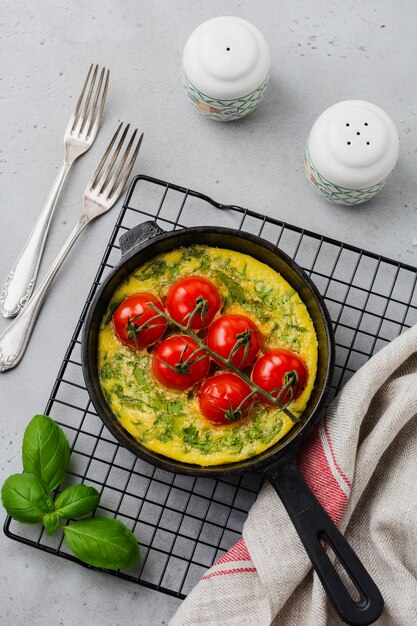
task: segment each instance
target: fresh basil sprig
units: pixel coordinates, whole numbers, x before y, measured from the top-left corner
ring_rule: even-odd
[[[69,520],[89,514],[99,505],[100,495],[94,487],[82,484],[70,486],[61,492],[53,501],[50,494],[61,483],[69,465],[70,457],[70,449],[68,441],[63,431],[49,416],[37,415],[29,423],[24,434],[22,449],[24,473],[13,475],[6,479],[1,491],[1,500],[8,514],[15,520],[25,523],[36,523],[42,521],[49,534],[55,533],[61,519]],[[120,521],[110,518],[95,517],[71,523],[63,528],[65,538],[69,547],[79,559],[93,566],[109,569],[118,569],[132,567],[139,562],[140,556],[138,544],[132,532]]]
[[[68,519],[81,517],[93,511],[98,506],[100,499],[100,493],[93,487],[82,484],[78,484],[69,487],[59,494],[55,500],[55,512],[63,519]]]
[[[23,523],[34,523],[42,521],[44,515],[53,510],[53,502],[43,481],[33,474],[16,474],[8,477],[3,485],[1,492],[1,497],[3,505],[8,513],[16,520]]]
[[[60,518],[59,517],[54,511],[51,512],[44,515],[42,521],[45,528],[48,534],[51,535],[56,531],[59,525]]]
[[[111,518],[98,517],[89,519],[77,521],[63,528],[66,541],[73,553],[81,560],[96,567],[115,570],[128,568],[137,564],[140,558],[139,547],[133,534],[121,521]]]
[[[82,484],[78,484],[69,487],[59,494],[54,501],[54,510],[43,518],[44,525],[48,533],[51,534],[57,529],[60,519],[71,519],[81,517],[90,513],[98,506],[100,499],[100,495],[97,490],[93,487]]]
[[[24,434],[22,449],[22,455],[23,467],[25,472],[34,474],[43,480],[50,491],[56,489],[60,484],[68,469],[70,458],[70,449],[68,441],[63,431],[50,417],[43,415],[36,415],[29,423]]]

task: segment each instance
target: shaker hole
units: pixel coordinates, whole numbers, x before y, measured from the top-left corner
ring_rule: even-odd
[[[360,135],[360,132],[355,133],[358,135]]]
[[[368,122],[367,124],[365,121],[364,126],[368,126]]]
[[[351,142],[349,141],[348,140],[347,145],[351,145]]]
[[[370,145],[370,142],[368,141],[367,140],[366,145]]]
[[[346,126],[348,127],[351,125],[348,123],[346,123]]]
[[[227,47],[226,50],[229,51],[230,51],[230,47]]]

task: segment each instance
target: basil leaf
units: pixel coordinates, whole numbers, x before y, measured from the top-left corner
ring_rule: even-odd
[[[286,324],[285,328],[288,330],[293,330],[299,332],[303,332],[301,333],[307,332],[307,329],[304,327],[299,326],[294,324]]]
[[[166,405],[166,412],[169,414],[183,414],[184,408],[183,403],[179,400],[173,400],[175,401],[168,402]]]
[[[52,513],[47,513],[43,518],[43,524],[49,535],[51,535],[55,532],[58,527],[59,523],[59,516],[54,512],[50,512]]]
[[[125,299],[120,299],[118,300],[113,302],[109,305],[104,317],[103,318],[102,325],[103,327],[107,325],[112,319],[113,315],[116,310],[124,300]]]
[[[34,474],[43,480],[50,492],[58,487],[67,471],[70,459],[70,449],[68,441],[63,431],[50,417],[43,415],[36,415],[29,423],[24,434],[22,449],[22,457],[24,470],[25,472]]]
[[[1,492],[1,499],[4,507],[9,515],[14,519],[20,522],[27,523],[35,523],[41,521],[45,513],[50,512],[53,508],[53,503],[46,486],[41,479],[32,474],[16,474],[8,477],[3,485]]]
[[[142,386],[148,386],[148,379],[145,373],[140,367],[136,366],[133,370],[133,374],[137,382]]]
[[[140,558],[139,547],[133,533],[120,521],[112,518],[96,517],[90,519],[78,521],[70,524],[63,529],[68,546],[81,561],[96,567],[115,570],[132,567],[138,563]]]
[[[157,258],[150,261],[141,267],[140,271],[134,274],[134,276],[137,280],[142,281],[148,280],[150,278],[157,278],[162,276],[166,272],[167,268],[166,262],[159,258]]]
[[[93,511],[97,506],[100,500],[100,495],[95,488],[82,484],[78,484],[67,488],[57,496],[54,503],[55,507],[55,512],[60,518],[67,519],[78,517],[81,517]]]
[[[195,448],[206,454],[210,453],[213,449],[214,442],[211,439],[211,435],[210,431],[206,432],[205,435],[200,437],[200,434],[198,430],[195,426],[191,426],[183,428],[183,439],[185,446],[186,450],[190,447]]]
[[[220,270],[216,270],[213,272],[217,279],[225,285],[228,291],[228,295],[232,301],[238,302],[240,304],[246,304],[246,299],[245,292],[241,285],[232,278]]]

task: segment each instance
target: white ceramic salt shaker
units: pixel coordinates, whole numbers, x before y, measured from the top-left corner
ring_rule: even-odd
[[[224,16],[207,20],[195,29],[188,39],[183,52],[182,74],[184,87],[191,102],[197,110],[206,116],[216,120],[229,121],[244,117],[255,109],[262,99],[268,86],[271,61],[269,47],[262,33],[252,24],[245,19],[229,16]]]
[[[369,102],[358,100],[350,100],[337,103],[323,112],[312,127],[306,146],[304,163],[307,176],[314,188],[323,196],[335,204],[355,205],[370,199],[383,187],[390,177],[398,160],[399,140],[396,128],[390,117],[379,107]]]

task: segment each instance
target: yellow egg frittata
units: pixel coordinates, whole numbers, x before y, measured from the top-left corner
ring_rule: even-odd
[[[237,462],[261,453],[282,438],[294,426],[291,418],[276,408],[256,401],[248,416],[226,425],[212,425],[200,412],[195,390],[175,391],[163,387],[152,374],[151,349],[133,350],[120,341],[113,328],[112,313],[127,296],[141,292],[152,293],[164,302],[169,286],[179,278],[191,275],[204,276],[216,285],[222,297],[221,314],[237,313],[246,315],[256,323],[263,337],[263,350],[282,348],[292,351],[302,358],[308,369],[307,385],[301,395],[288,406],[289,410],[297,419],[302,413],[313,390],[316,374],[318,350],[315,329],[306,307],[295,290],[273,269],[248,255],[230,250],[200,245],[196,245],[159,255],[135,270],[115,291],[101,325],[98,342],[98,365],[101,387],[112,412],[127,431],[145,447],[172,459],[202,466],[216,465]]]

